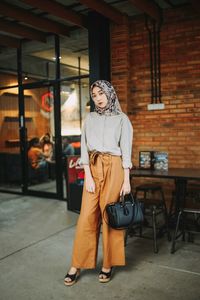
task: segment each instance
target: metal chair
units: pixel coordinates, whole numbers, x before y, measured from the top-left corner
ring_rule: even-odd
[[[180,209],[178,213],[176,225],[172,241],[171,250],[171,254],[175,253],[176,249],[175,250],[176,243],[179,237],[182,236],[182,241],[185,241],[185,237],[186,231],[188,234],[188,242],[193,242],[194,240],[194,234],[200,233],[200,204],[199,206],[200,200],[200,186],[198,185],[193,185],[188,188],[186,195],[186,205],[191,204],[192,208],[185,207]]]
[[[144,214],[145,220],[143,224],[144,225],[139,226],[139,231],[140,229],[139,236],[141,237],[145,237],[150,238],[146,236],[143,236],[142,229],[143,226],[148,227],[153,229],[153,239],[154,243],[153,245],[155,254],[156,253],[158,253],[158,247],[157,238],[163,236],[164,233],[167,233],[168,239],[170,242],[171,238],[171,237],[168,226],[168,217],[167,208],[165,203],[164,194],[162,187],[160,184],[154,183],[156,184],[143,184],[136,187],[135,198],[139,200],[144,202]],[[131,228],[127,230],[125,237],[125,243],[126,243],[128,235],[133,236],[131,235],[135,235],[134,228]],[[164,218],[164,223],[162,226],[158,226],[157,217],[161,214],[162,214]],[[150,225],[146,217],[151,217],[152,221]],[[148,197],[149,194],[153,195],[153,197]],[[158,198],[155,197],[156,193],[158,196]],[[138,196],[142,193],[142,197]]]

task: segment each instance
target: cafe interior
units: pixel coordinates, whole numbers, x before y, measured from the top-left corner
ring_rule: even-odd
[[[136,198],[144,202],[145,223],[136,228],[130,228],[126,231],[125,244],[129,243],[133,236],[142,236],[149,227],[152,241],[152,252],[159,254],[159,238],[163,237],[170,245],[169,252],[175,253],[180,235],[184,241],[187,232],[189,242],[196,243],[200,229],[200,36],[200,4],[198,0],[70,0],[2,0],[0,4],[0,169],[0,192],[21,196],[29,196],[60,200],[66,204],[67,210],[78,213],[80,212],[84,176],[76,162],[80,155],[80,146],[81,130],[88,113],[94,109],[89,90],[91,83],[98,79],[111,81],[116,90],[122,110],[128,115],[134,130],[132,159],[133,167],[130,172],[132,191]],[[36,141],[43,148],[47,138],[51,151],[42,168],[35,168],[31,163],[29,152],[31,147]],[[74,169],[70,170],[72,164]]]

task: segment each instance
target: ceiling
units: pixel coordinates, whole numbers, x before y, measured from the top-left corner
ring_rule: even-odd
[[[158,21],[160,18],[160,9],[175,8],[184,5],[192,4],[195,9],[200,11],[200,0],[105,0],[33,0],[0,0],[0,70],[12,69],[16,69],[16,50],[22,43],[23,54],[27,60],[31,57],[31,62],[42,60],[54,62],[54,41],[53,34],[59,34],[61,43],[61,64],[66,67],[72,66],[74,69],[78,67],[78,60],[81,59],[81,65],[82,73],[88,73],[89,68],[88,61],[88,33],[87,28],[88,12],[95,11],[103,15],[115,23],[120,24],[124,17],[132,18],[136,15],[145,14]],[[29,71],[24,68],[24,73]],[[30,71],[34,75],[35,70]]]

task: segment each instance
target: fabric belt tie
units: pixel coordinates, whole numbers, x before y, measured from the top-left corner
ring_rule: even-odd
[[[96,150],[89,152],[90,158],[90,163],[94,165],[95,165],[96,161],[98,157],[98,156],[102,155],[106,155],[110,156],[110,154],[105,152],[95,151]]]

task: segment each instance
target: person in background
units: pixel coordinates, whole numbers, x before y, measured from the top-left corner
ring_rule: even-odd
[[[105,206],[109,203],[118,201],[120,194],[127,194],[131,191],[129,173],[132,166],[131,158],[133,129],[131,123],[126,114],[122,112],[116,93],[112,85],[108,81],[102,80],[98,80],[92,84],[90,92],[95,106],[95,110],[87,115],[82,132],[81,141],[81,162],[84,168],[85,174],[81,211],[77,225],[72,257],[71,266],[64,280],[65,286],[70,286],[75,283],[79,275],[81,269],[92,269],[96,267],[97,252],[99,239],[100,227],[102,223],[103,257],[103,264],[98,278],[99,282],[104,283],[110,281],[113,266],[125,266],[124,239],[124,230],[115,230],[108,226],[104,219],[104,214]]]
[[[51,134],[47,133],[40,138],[40,142],[42,149],[44,155],[47,161],[51,162],[53,159],[54,149],[54,145],[52,141],[51,140],[50,135]]]
[[[62,142],[63,142],[62,145],[62,152],[64,156],[70,155],[74,155],[75,153],[74,147],[70,144],[68,139],[67,137],[63,137]]]
[[[34,169],[43,168],[47,166],[47,163],[45,155],[42,150],[41,147],[40,143],[39,138],[35,137],[36,138],[31,139],[29,143],[28,158],[32,168]]]

